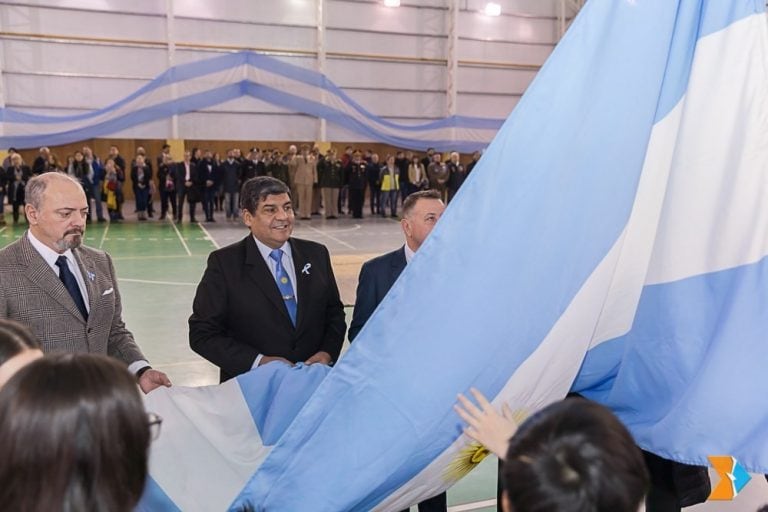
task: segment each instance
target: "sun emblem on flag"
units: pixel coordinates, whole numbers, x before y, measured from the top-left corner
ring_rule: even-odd
[[[454,460],[449,464],[444,473],[444,477],[447,481],[456,482],[465,476],[481,463],[491,452],[481,444],[476,442],[472,442],[461,450]]]
[[[485,447],[479,443],[473,441],[459,451],[458,455],[450,462],[443,473],[443,477],[446,482],[455,483],[469,473],[483,461],[491,452]],[[513,411],[513,418],[518,425],[523,423],[530,413],[523,409],[518,409]]]

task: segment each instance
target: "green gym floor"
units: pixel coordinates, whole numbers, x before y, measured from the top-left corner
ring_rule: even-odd
[[[188,320],[197,284],[204,271],[208,254],[215,249],[240,240],[248,233],[242,224],[220,220],[216,223],[194,224],[152,220],[140,223],[130,219],[120,224],[88,224],[85,235],[85,244],[108,252],[112,257],[116,268],[123,305],[124,320],[153,366],[167,373],[175,385],[192,386],[212,385],[218,383],[218,369],[191,351],[188,345]],[[389,219],[379,218],[326,220],[313,217],[312,221],[297,222],[293,236],[319,241],[329,247],[349,324],[360,265],[369,258],[395,249],[404,243],[398,222]],[[450,511],[495,511],[496,461],[490,457],[448,492]],[[0,246],[4,246],[22,236],[26,230],[26,222],[18,225],[9,224],[0,228]]]
[[[196,287],[205,268],[206,258],[211,251],[239,240],[248,233],[242,224],[220,220],[215,223],[194,224],[152,220],[140,223],[130,218],[126,222],[118,224],[91,224],[86,228],[85,245],[106,250],[112,257],[116,267],[123,304],[123,315],[127,325],[153,366],[167,373],[175,385],[192,386],[212,385],[218,382],[218,370],[189,349],[188,342],[188,320]],[[360,265],[370,258],[398,248],[404,243],[399,223],[390,219],[368,216],[362,220],[343,218],[329,221],[316,217],[309,221],[297,222],[293,236],[317,241],[326,245],[331,253],[334,269],[349,323],[351,316]],[[488,457],[470,474],[448,491],[449,512],[475,511],[496,511],[496,458]],[[693,512],[730,512],[753,511],[768,501],[768,486],[761,475],[756,475],[744,491],[732,502],[711,502],[687,509]],[[0,227],[0,246],[4,246],[25,234],[26,223]]]

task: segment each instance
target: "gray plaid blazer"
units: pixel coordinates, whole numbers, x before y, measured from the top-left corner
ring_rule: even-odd
[[[25,233],[21,238],[0,251],[0,317],[17,321],[29,327],[37,337],[45,353],[64,352],[74,353],[81,352],[105,354],[119,359],[127,365],[145,358],[122,320],[121,301],[114,269],[111,259],[105,252],[81,246],[72,251],[78,263],[87,289],[90,309],[87,323],[82,317],[73,300],[54,271],[32,245]]]

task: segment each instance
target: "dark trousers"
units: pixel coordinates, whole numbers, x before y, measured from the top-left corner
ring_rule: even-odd
[[[160,217],[163,218],[167,215],[169,208],[169,202],[172,213],[173,218],[176,218],[177,206],[177,195],[175,190],[169,191],[162,189],[160,190],[161,206],[161,213]]]
[[[136,188],[135,192],[136,210],[141,213],[147,211],[148,204],[149,192],[147,188]]]
[[[353,218],[362,218],[362,213],[364,194],[364,189],[349,189],[349,207],[351,211]]]
[[[214,203],[216,199],[217,190],[213,187],[207,187],[204,192],[204,196],[203,205],[205,215],[207,221],[213,220]]]
[[[184,187],[177,190],[177,210],[178,214],[177,218],[177,222],[181,223],[183,219],[183,212],[185,199],[187,200],[189,205],[190,211],[190,222],[196,222],[195,216],[197,201],[193,201],[189,200],[189,193],[188,188]]]
[[[20,210],[23,211],[24,209],[25,202],[23,201],[13,201],[12,206],[13,223],[17,223],[19,222],[20,214]]]
[[[376,183],[377,182],[369,182],[368,187],[370,191],[370,204],[371,214],[379,214],[383,213],[382,211],[381,198],[381,192]]]
[[[340,189],[338,202],[337,207],[339,213],[345,213],[345,208],[347,204],[348,186],[345,185]]]
[[[419,512],[447,512],[447,496],[445,492],[443,493],[423,501],[418,504],[418,508]],[[407,509],[401,512],[408,512],[408,509]]]
[[[102,182],[95,182],[92,186],[92,190],[91,194],[94,202],[95,210],[98,220],[104,220],[103,208],[102,201]]]
[[[393,190],[389,191],[384,191],[380,193],[383,197],[383,204],[381,208],[381,215],[385,217],[386,213],[385,209],[389,207],[392,218],[397,215],[397,207],[399,191],[397,190]]]

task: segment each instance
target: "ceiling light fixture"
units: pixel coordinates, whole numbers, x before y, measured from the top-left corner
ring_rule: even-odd
[[[489,16],[499,16],[501,13],[501,8],[500,4],[490,2],[488,3],[487,3],[484,9],[484,13]]]
[[[384,5],[387,7],[399,7],[400,5],[400,0],[384,0]]]

